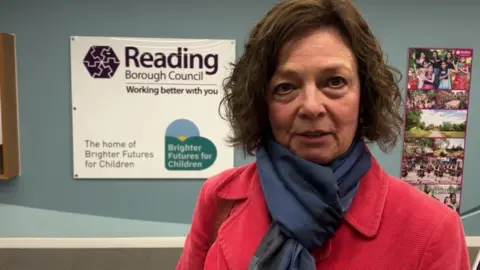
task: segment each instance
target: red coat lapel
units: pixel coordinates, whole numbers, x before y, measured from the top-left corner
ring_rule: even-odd
[[[217,240],[222,254],[230,269],[248,269],[248,266],[257,248],[260,244],[270,225],[269,213],[265,202],[258,175],[255,165],[248,165],[245,170],[237,176],[236,183],[232,183],[224,188],[220,188],[217,195],[224,199],[231,199],[243,201],[235,206],[230,216],[219,229]]]

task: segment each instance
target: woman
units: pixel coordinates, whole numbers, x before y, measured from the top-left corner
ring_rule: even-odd
[[[456,210],[454,205],[451,202],[451,198],[448,196],[447,195],[444,199],[444,204],[448,206],[450,208],[454,210]]]
[[[225,85],[226,93],[224,100],[226,115],[233,128],[231,143],[249,153],[256,153],[256,162],[223,172],[206,181],[200,192],[192,223],[177,270],[270,269],[281,270],[342,269],[469,269],[469,263],[464,234],[459,216],[441,202],[430,198],[415,188],[386,173],[371,154],[364,143],[375,142],[385,151],[395,146],[402,121],[399,114],[400,94],[396,79],[398,71],[387,65],[378,42],[352,2],[348,0],[293,0],[279,3],[255,26],[245,47],[245,51],[234,67],[233,73]]]
[[[459,206],[460,208],[459,201],[457,201],[457,194],[455,193],[450,193],[450,201],[452,205],[454,205],[456,211],[459,211]]]
[[[423,79],[423,85],[422,89],[425,90],[430,90],[434,89],[435,76],[433,67],[431,64],[427,64],[427,67],[425,75]]]
[[[417,90],[419,89],[418,84],[419,86],[419,81],[417,77],[417,73],[415,71],[411,70],[409,71],[408,82],[408,90]]]
[[[443,90],[450,90],[452,89],[451,84],[450,73],[450,69],[448,69],[446,61],[442,61],[441,64],[441,69],[439,73],[439,77],[440,83],[439,81],[438,89]]]
[[[442,61],[439,56],[437,51],[435,49],[432,53],[432,58],[430,59],[430,63],[431,63],[434,69],[435,78],[434,88],[437,89],[439,84],[439,73],[441,69],[441,61]]]
[[[458,62],[457,67],[458,72],[455,79],[456,83],[456,89],[461,90],[469,90],[468,76],[469,74],[469,66],[466,62],[466,61],[465,57],[460,57],[460,61]]]
[[[451,51],[447,51],[445,55],[445,59],[444,60],[447,64],[447,68],[449,71],[450,77],[452,84],[452,89],[456,89],[455,90],[458,88],[454,88],[457,86],[456,78],[457,70],[457,65],[453,56],[453,54]]]
[[[420,89],[424,90],[424,84],[427,78],[426,79],[427,70],[428,72],[429,63],[425,61],[424,63],[423,61],[423,67],[421,68],[417,68],[417,72],[416,70],[418,81],[418,89]]]
[[[426,58],[426,56],[424,52],[420,52],[419,58],[414,60],[416,61],[415,62],[417,66],[417,68],[422,68],[424,65],[424,63],[428,63],[429,62]]]

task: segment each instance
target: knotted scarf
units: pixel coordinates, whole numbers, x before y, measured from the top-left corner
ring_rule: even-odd
[[[316,269],[315,260],[311,253],[312,247],[321,246],[337,232],[358,188],[360,179],[368,172],[371,166],[371,156],[362,141],[355,141],[347,152],[328,166],[324,166],[308,161],[297,156],[276,142],[270,140],[266,145],[258,150],[256,155],[261,185],[272,220],[270,227],[250,263],[249,270],[311,270]]]

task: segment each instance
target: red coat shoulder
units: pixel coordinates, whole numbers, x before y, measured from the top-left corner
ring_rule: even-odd
[[[406,219],[411,220],[415,220],[414,224],[424,223],[423,226],[432,227],[445,218],[454,214],[458,215],[455,211],[448,207],[437,199],[428,196],[423,192],[417,188],[393,176],[389,176],[390,183],[385,208],[395,211],[397,220],[402,220]]]
[[[404,239],[409,239],[421,247],[423,254],[420,264],[419,269],[468,269],[469,265],[469,258],[463,226],[459,215],[456,211],[450,208],[437,199],[426,195],[422,191],[411,185],[397,178],[390,176],[390,184],[388,194],[385,205],[385,210],[382,222],[385,224],[381,227],[387,226],[386,231],[390,231],[391,236],[397,234],[400,243]]]
[[[257,170],[256,163],[252,161],[252,163],[226,170],[208,179],[203,185],[202,189],[207,198],[218,197],[224,199],[234,200],[246,198],[251,190],[252,189],[252,185],[257,175]]]

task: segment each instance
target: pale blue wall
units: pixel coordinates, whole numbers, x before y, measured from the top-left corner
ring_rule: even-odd
[[[100,180],[76,181],[72,179],[71,111],[69,61],[69,37],[75,35],[102,36],[194,38],[237,39],[237,54],[242,52],[243,41],[254,23],[277,1],[271,0],[169,0],[141,0],[135,1],[115,0],[48,0],[44,1],[26,0],[2,0],[0,4],[0,32],[16,33],[17,37],[22,167],[22,176],[12,182],[0,184],[0,236],[178,236],[186,234],[199,189],[203,181],[183,180]],[[453,1],[438,0],[410,1],[363,0],[357,1],[384,46],[390,63],[405,71],[408,46],[471,47],[475,49],[475,63],[480,53],[480,39],[478,33],[480,1]],[[462,212],[479,204],[480,181],[476,178],[475,163],[479,155],[480,126],[474,124],[480,117],[479,100],[480,73],[474,64],[465,171]],[[391,155],[384,155],[374,148],[374,153],[384,167],[392,174],[399,175],[401,149],[397,148]],[[463,220],[468,235],[480,235],[480,214]],[[247,162],[238,153],[236,165]]]

